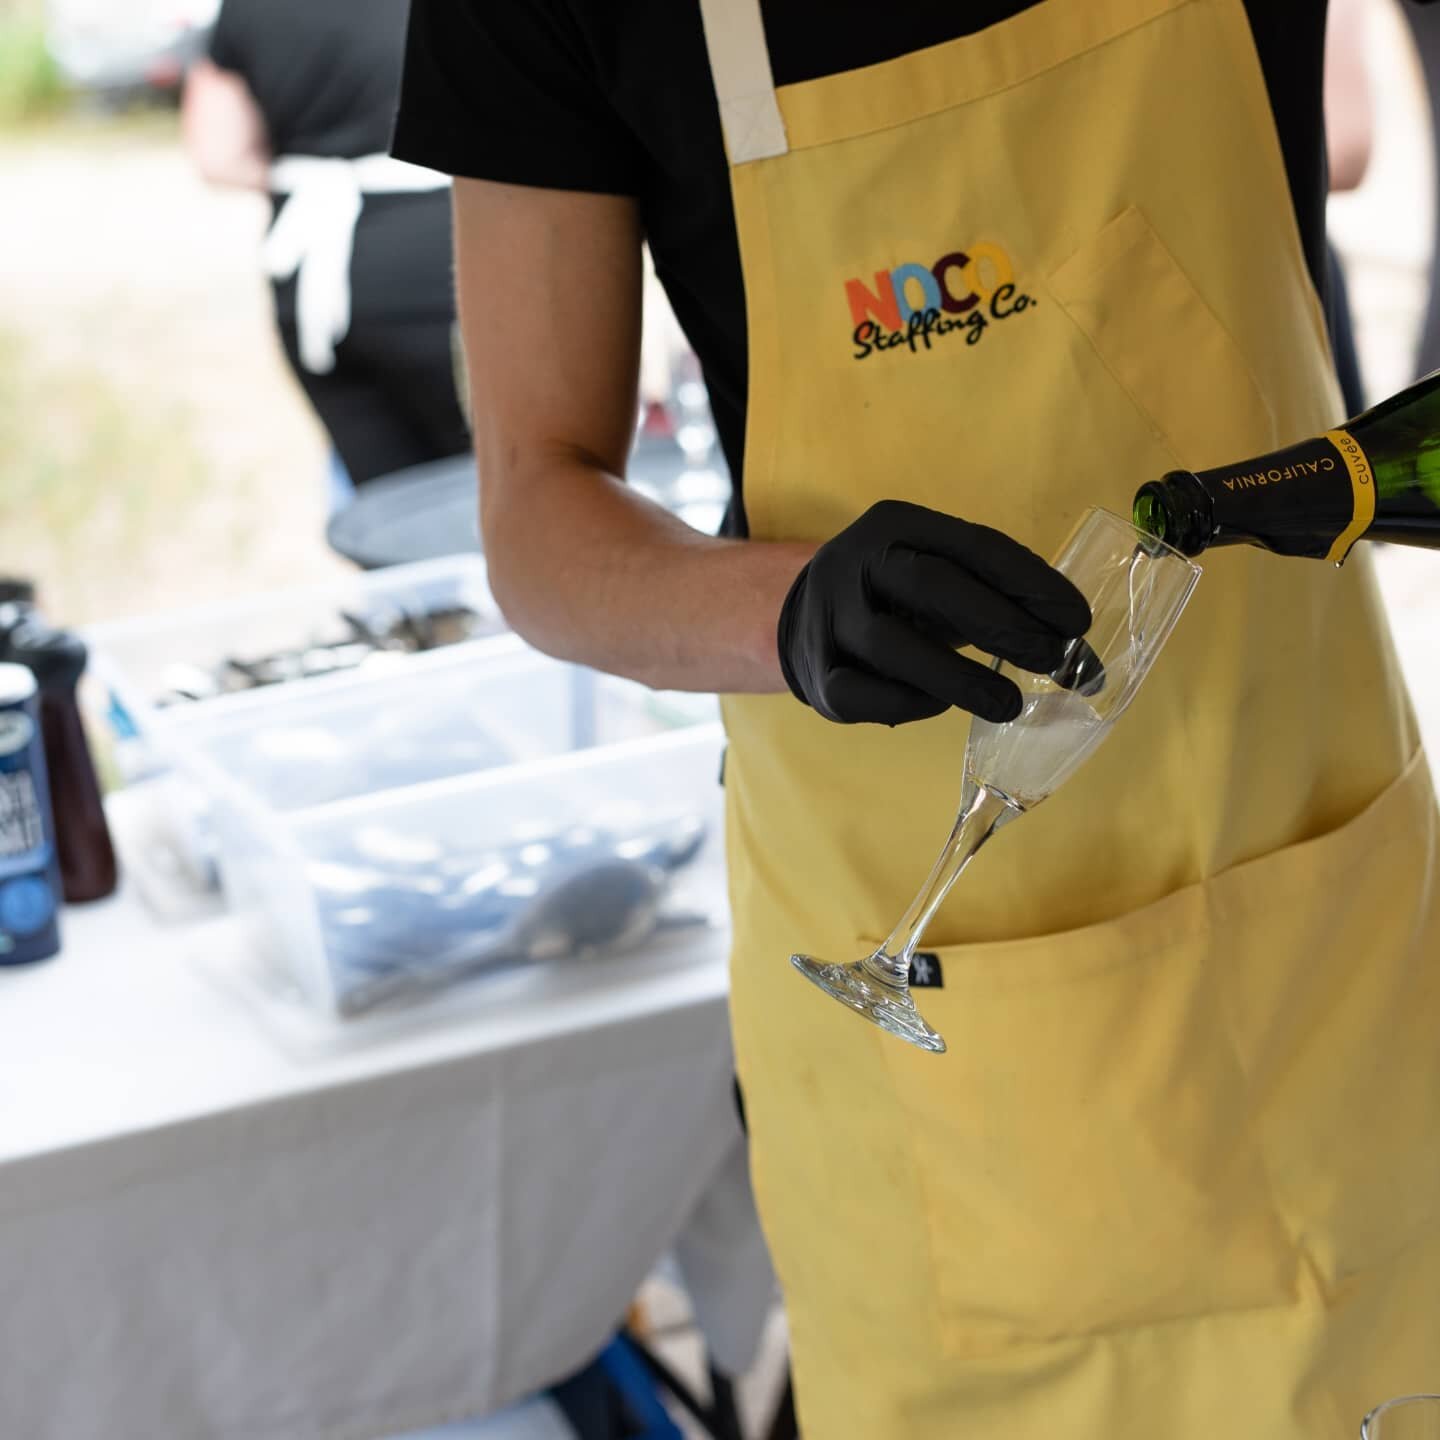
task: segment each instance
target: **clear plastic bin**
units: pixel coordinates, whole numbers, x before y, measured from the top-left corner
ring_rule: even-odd
[[[717,719],[718,707],[714,697],[668,694],[545,657],[512,638],[505,646],[453,646],[418,663],[410,656],[392,669],[354,671],[321,684],[272,687],[222,702],[177,708],[151,737],[164,773],[157,783],[163,819],[144,837],[146,846],[171,848],[165,873],[182,877],[189,893],[220,891],[219,840],[211,817],[216,796],[238,791],[259,807],[281,813],[451,779],[597,745],[606,745]],[[151,857],[130,855],[142,868]]]
[[[487,771],[290,809],[265,804],[246,786],[218,771],[208,780],[224,890],[277,987],[288,986],[313,1013],[339,1019],[418,999],[471,978],[540,962],[579,963],[589,956],[656,945],[713,923],[723,911],[722,791],[718,781],[723,734],[715,724],[517,762]]]
[[[716,720],[719,711],[714,697],[673,695],[547,657],[518,644],[481,652],[457,647],[423,666],[337,677],[324,686],[298,686],[255,693],[240,704],[191,707],[168,720],[161,741],[164,760],[207,793],[238,786],[270,809],[289,811],[457,777],[553,755],[664,733],[677,727]]]
[[[516,647],[492,598],[483,558],[461,555],[352,576],[333,582],[271,593],[228,604],[110,622],[86,629],[92,657],[91,708],[103,722],[120,775],[130,780],[155,771],[162,765],[158,737],[173,720],[199,712],[243,708],[299,686],[306,688],[380,670],[421,668],[458,650]],[[474,613],[474,623],[435,622],[423,639],[436,642],[461,630],[473,630],[473,636],[414,653],[380,649],[373,652],[356,638],[366,628],[385,638],[397,625],[402,642],[407,621],[461,610]],[[244,686],[243,667],[261,657],[297,656],[294,678],[253,688],[225,688],[230,681]],[[194,691],[215,690],[204,698],[177,700],[177,692],[188,685]]]

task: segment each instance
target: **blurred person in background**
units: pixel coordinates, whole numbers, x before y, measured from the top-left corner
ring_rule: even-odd
[[[214,183],[265,191],[273,197],[274,217],[261,255],[273,285],[276,320],[286,354],[354,484],[468,451],[470,439],[455,383],[452,343],[454,308],[448,178],[386,155],[397,100],[407,0],[304,0],[223,0],[208,50],[187,76],[182,112],[184,143],[199,172]]]
[[[1352,190],[1362,184],[1371,159],[1374,131],[1373,103],[1367,64],[1365,11],[1369,0],[1331,0],[1327,20],[1327,36],[1323,84],[1329,190],[1334,193]],[[1364,391],[1343,262],[1334,242],[1328,243],[1328,313],[1337,373],[1349,416],[1365,409]]]
[[[1409,26],[1416,48],[1425,84],[1430,122],[1432,154],[1440,153],[1440,12],[1425,4],[1425,0],[1407,0],[1399,7]],[[1431,262],[1428,280],[1428,301],[1418,339],[1415,361],[1415,375],[1426,374],[1440,367],[1440,204],[1431,204]]]

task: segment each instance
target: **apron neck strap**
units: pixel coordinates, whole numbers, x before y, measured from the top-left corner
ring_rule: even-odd
[[[730,165],[734,166],[786,153],[789,147],[777,99],[759,0],[700,0],[704,31]]]

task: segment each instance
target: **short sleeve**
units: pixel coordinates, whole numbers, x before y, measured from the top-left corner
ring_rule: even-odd
[[[244,73],[243,17],[240,13],[242,0],[224,0],[208,38],[207,49],[208,58],[220,69]]]
[[[454,175],[550,188],[634,195],[640,188],[642,150],[606,96],[588,56],[585,39],[561,0],[411,0],[401,96],[392,149],[397,157]]]

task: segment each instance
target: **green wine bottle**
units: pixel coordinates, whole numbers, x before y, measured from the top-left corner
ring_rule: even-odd
[[[1192,557],[1216,545],[1251,544],[1285,555],[1328,559],[1339,565],[1361,537],[1440,549],[1440,374],[1439,370],[1332,431],[1278,451],[1235,464],[1201,471],[1176,470],[1139,488],[1134,503],[1135,525]]]

